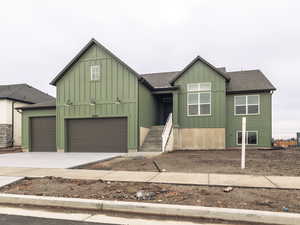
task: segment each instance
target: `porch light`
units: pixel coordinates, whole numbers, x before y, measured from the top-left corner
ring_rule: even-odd
[[[90,105],[94,106],[95,104],[96,106],[96,101],[94,100],[90,100]]]
[[[67,100],[67,102],[65,104],[66,107],[68,107],[72,105],[73,103],[69,100]]]
[[[121,102],[121,100],[119,98],[118,96],[115,102],[115,104],[120,104]]]

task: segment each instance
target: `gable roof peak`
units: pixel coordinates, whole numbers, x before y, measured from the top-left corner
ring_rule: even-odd
[[[211,64],[199,55],[197,55],[183,70],[178,73],[176,77],[169,82],[172,84],[174,84],[175,81],[190,68],[197,62],[200,61],[205,64],[213,70],[220,75],[227,81],[231,80],[230,79],[230,77],[225,74],[227,73],[225,73]]]
[[[137,80],[143,79],[137,72],[130,67],[124,62],[109,50],[94,38],[91,38],[91,39],[79,52],[62,70],[62,71],[58,73],[56,77],[52,80],[50,84],[52,85],[56,85],[56,84],[64,75],[70,68],[71,66],[75,64],[84,53],[94,44],[101,48],[108,54],[113,58],[119,63],[125,67],[131,72],[139,79]]]

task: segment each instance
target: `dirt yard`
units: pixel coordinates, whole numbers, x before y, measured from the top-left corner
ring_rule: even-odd
[[[20,147],[11,147],[7,148],[0,148],[0,154],[4,154],[15,153],[22,152],[22,148]]]
[[[133,158],[119,158],[101,163],[97,163],[83,167],[84,169],[115,170],[142,171],[157,171],[153,163],[154,159],[158,163],[159,167],[169,172],[182,172],[205,173],[216,173],[239,174],[268,175],[300,176],[300,150],[294,150],[247,150],[246,155],[246,169],[241,172],[240,165],[240,150],[220,150],[198,151],[175,151],[170,153],[166,153],[152,158],[139,157]]]
[[[14,184],[1,188],[0,192],[5,193],[46,196],[71,197],[77,198],[98,199],[128,201],[137,201],[157,203],[192,205],[215,207],[250,209],[273,211],[282,211],[288,209],[289,212],[295,212],[300,213],[300,191],[292,190],[259,189],[249,188],[235,188],[229,192],[225,192],[223,187],[192,186],[182,185],[155,184],[151,183],[115,182],[109,182],[86,180],[74,180],[50,177],[40,178],[26,179]],[[149,195],[147,199],[137,199],[136,193],[142,190]]]

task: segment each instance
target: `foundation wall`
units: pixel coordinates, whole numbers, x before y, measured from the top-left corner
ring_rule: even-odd
[[[177,150],[199,150],[220,149],[225,149],[225,128],[175,128],[174,131],[174,149]]]
[[[143,144],[145,139],[148,134],[150,129],[149,128],[141,127],[140,128],[140,133],[139,142],[139,146],[143,146],[141,145]]]

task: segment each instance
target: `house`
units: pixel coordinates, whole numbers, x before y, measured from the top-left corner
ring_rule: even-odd
[[[15,84],[11,85],[0,85],[0,148],[11,146],[21,146],[21,124],[22,120],[21,113],[16,110],[16,108],[50,100],[55,99],[51,96],[26,84]]]
[[[241,143],[241,117],[247,117],[247,147],[271,147],[272,129],[272,94],[275,88],[260,70],[226,72],[226,68],[217,68],[199,56],[180,71],[162,73],[140,74],[135,71],[93,38],[50,83],[56,87],[57,93],[56,103],[54,101],[23,107],[23,130],[22,146],[28,151],[90,152],[119,152],[142,151],[155,151],[181,149],[221,149],[239,147]]]

